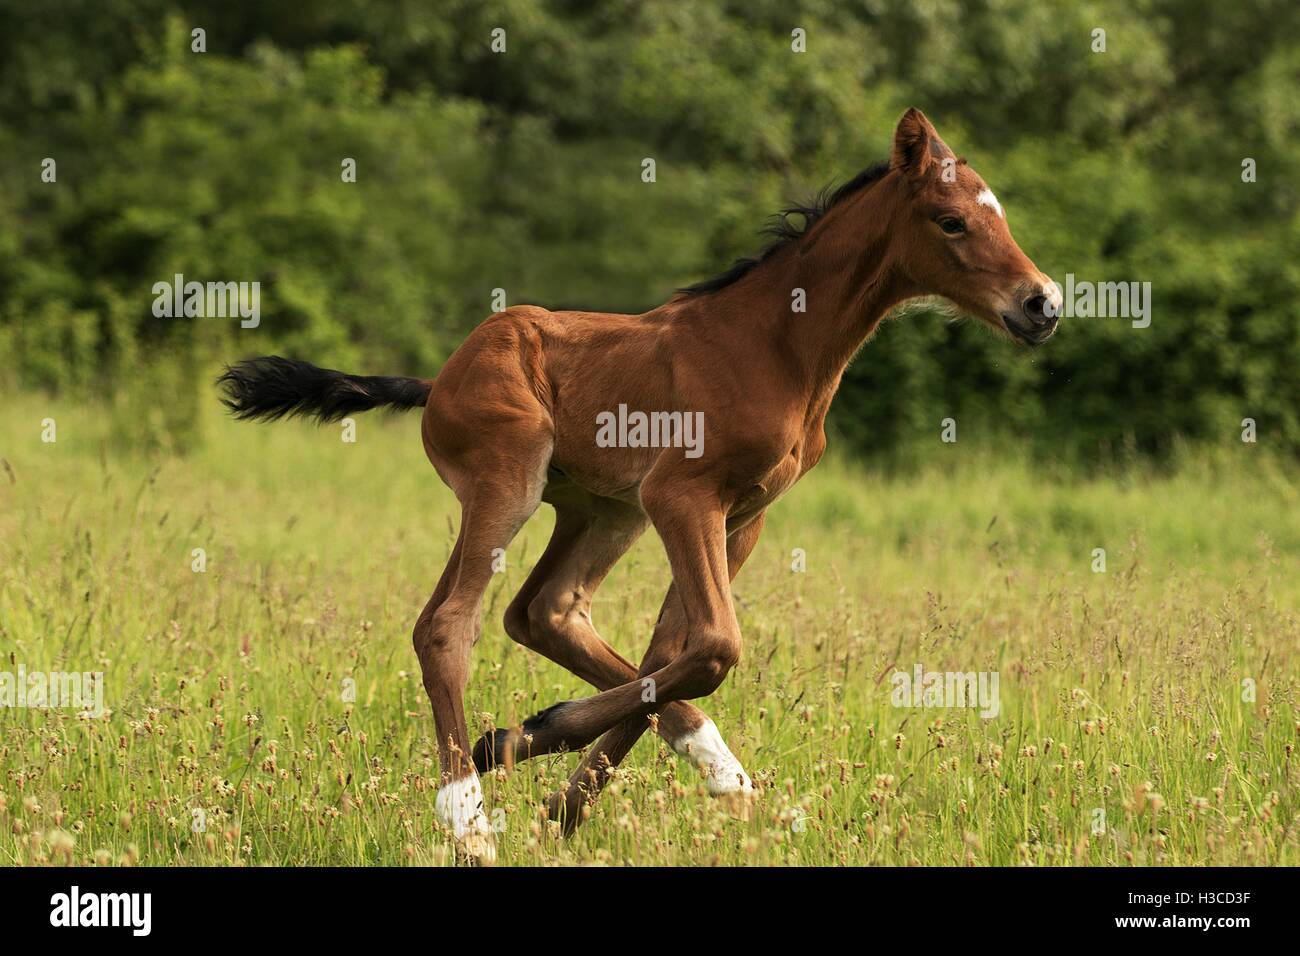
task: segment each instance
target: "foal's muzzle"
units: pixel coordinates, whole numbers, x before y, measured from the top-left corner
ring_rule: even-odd
[[[1018,341],[1030,346],[1039,346],[1056,331],[1061,310],[1061,294],[1054,285],[1049,284],[1044,291],[1034,291],[1022,300],[1018,309],[1001,312],[1001,318],[1006,328]]]

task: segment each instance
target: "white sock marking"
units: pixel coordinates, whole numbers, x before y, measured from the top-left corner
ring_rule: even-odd
[[[713,795],[752,791],[752,782],[737,759],[729,749],[712,720],[707,719],[698,729],[673,742],[672,746],[676,752],[689,758],[705,776],[707,789]]]
[[[989,188],[985,188],[977,198],[978,203],[992,208],[1000,217],[1005,218],[1004,212],[998,200]]]
[[[440,821],[452,830],[454,836],[458,840],[471,833],[491,834],[491,828],[483,810],[483,798],[478,775],[472,772],[469,776],[450,782],[438,790],[435,801],[435,810]]]

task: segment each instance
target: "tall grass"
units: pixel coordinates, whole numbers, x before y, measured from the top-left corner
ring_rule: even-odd
[[[745,640],[744,658],[719,692],[703,703],[762,790],[753,819],[734,821],[708,798],[694,772],[654,737],[642,740],[575,838],[562,841],[539,819],[546,795],[568,777],[575,755],[542,758],[484,782],[504,864],[1297,864],[1297,786],[1300,515],[1296,474],[1252,445],[1210,458],[1188,451],[1174,470],[1087,479],[958,441],[911,474],[888,476],[829,460],[772,509],[764,537],[733,587]],[[449,554],[458,512],[422,453],[415,418],[360,417],[355,445],[341,442],[338,427],[236,425],[210,410],[190,456],[121,454],[109,410],[10,394],[0,431],[0,670],[104,671],[108,714],[89,720],[73,709],[0,709],[0,859],[7,863],[296,864],[451,863],[448,837],[434,824],[434,731],[410,643],[411,626]],[[474,729],[517,722],[548,704],[591,692],[574,677],[509,642],[499,620],[545,543],[552,519],[546,509],[519,535],[489,592],[466,706]],[[629,657],[645,649],[669,575],[656,538],[648,534],[601,587],[593,613],[598,629]],[[891,703],[891,674],[918,664],[935,671],[997,671],[1001,713],[989,720],[968,709],[903,709]],[[41,419],[56,419],[57,442],[41,442]],[[795,548],[806,554],[806,572],[791,572]],[[191,570],[201,547],[207,570]]]

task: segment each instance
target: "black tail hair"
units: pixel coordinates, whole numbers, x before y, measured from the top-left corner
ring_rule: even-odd
[[[350,414],[382,406],[403,409],[422,407],[426,404],[432,385],[431,381],[401,377],[352,375],[277,356],[264,356],[243,361],[227,367],[216,383],[225,390],[223,402],[239,420],[275,421],[285,416],[308,416],[321,423],[335,422]]]

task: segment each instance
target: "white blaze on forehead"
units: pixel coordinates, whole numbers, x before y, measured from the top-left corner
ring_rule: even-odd
[[[739,761],[729,749],[712,720],[707,719],[699,728],[671,743],[678,754],[688,757],[705,776],[707,790],[714,796],[736,792],[748,792],[752,790],[752,783]]]
[[[991,190],[986,187],[982,191],[977,198],[978,203],[992,208],[999,216],[1005,218],[1003,210],[998,200]]]

